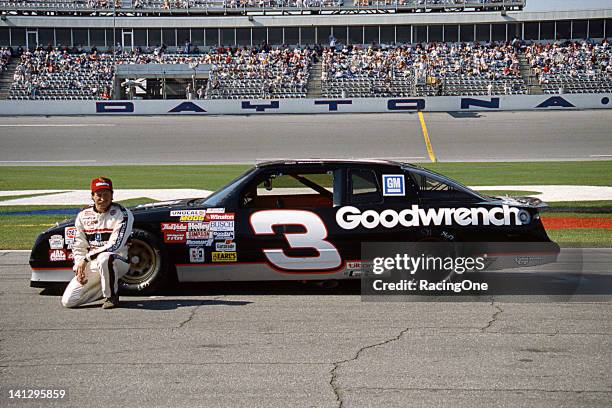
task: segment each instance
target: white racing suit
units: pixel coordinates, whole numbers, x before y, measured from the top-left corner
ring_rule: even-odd
[[[105,213],[96,212],[94,205],[84,209],[77,215],[75,225],[77,230],[72,249],[74,257],[74,270],[83,259],[87,260],[85,271],[85,278],[87,282],[83,285],[77,281],[76,276],[71,280],[62,297],[62,304],[66,307],[74,307],[100,299],[114,296],[118,290],[118,280],[129,271],[129,267],[127,242],[132,232],[133,216],[129,210],[116,203],[112,203]]]

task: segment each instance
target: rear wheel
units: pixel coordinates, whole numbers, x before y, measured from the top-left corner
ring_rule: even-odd
[[[122,293],[135,294],[149,294],[154,292],[160,288],[170,280],[172,274],[169,269],[167,252],[158,238],[153,234],[147,231],[139,229],[135,229],[132,233],[128,254],[128,259],[130,262],[130,268],[127,274],[122,277],[120,281],[120,288]]]

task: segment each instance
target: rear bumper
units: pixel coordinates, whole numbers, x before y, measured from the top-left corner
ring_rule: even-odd
[[[48,268],[43,269],[32,269],[32,273],[30,283],[30,287],[44,287],[51,286],[58,283],[67,283],[71,281],[74,276],[74,271],[70,268],[60,268],[56,269]]]

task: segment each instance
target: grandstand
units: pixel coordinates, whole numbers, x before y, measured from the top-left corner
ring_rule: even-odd
[[[346,0],[342,1],[298,0],[283,1],[227,0],[78,0],[14,1],[0,0],[0,57],[0,99],[21,100],[155,98],[252,99],[323,97],[335,98],[428,96],[445,95],[494,95],[610,92],[612,88],[611,50],[606,38],[612,37],[612,9],[565,12],[530,12],[523,9],[526,2],[522,0]],[[172,93],[158,88],[170,89],[171,78],[118,78],[115,65],[176,64],[205,67],[204,74],[173,82]]]

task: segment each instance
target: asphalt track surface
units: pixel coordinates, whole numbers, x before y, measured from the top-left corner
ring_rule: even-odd
[[[63,165],[245,163],[278,158],[395,158],[410,162],[427,162],[429,158],[419,117],[414,113],[391,114],[275,115],[184,117],[155,116],[127,117],[0,117],[0,165]],[[583,160],[612,159],[611,110],[592,111],[424,113],[424,117],[435,156],[441,161],[474,161]]]
[[[516,298],[469,303],[455,302],[361,302],[358,287],[347,285],[328,290],[292,284],[215,284],[182,287],[158,297],[122,297],[123,308],[102,311],[99,302],[77,310],[63,309],[58,296],[30,287],[26,252],[0,252],[0,305],[2,315],[0,361],[1,395],[0,406],[52,406],[65,407],[108,406],[213,407],[372,407],[441,406],[464,407],[609,407],[612,396],[612,322],[610,250],[593,250],[607,276],[583,275],[585,286],[606,295],[608,300],[595,301],[577,296],[572,303],[518,303]],[[7,401],[7,388],[68,388],[68,399],[59,403]],[[553,280],[566,281],[568,277],[556,276]]]

